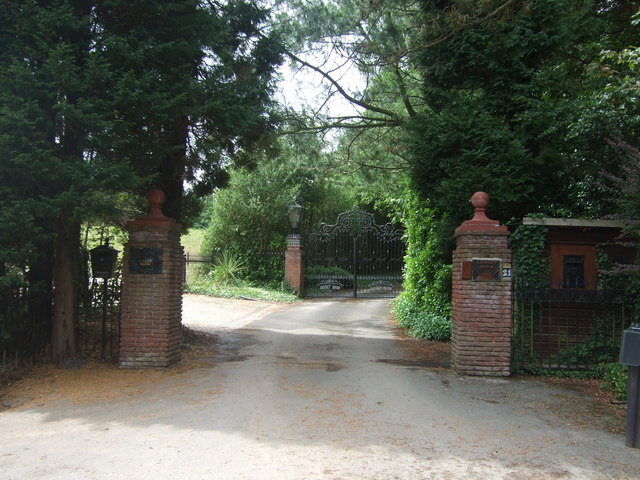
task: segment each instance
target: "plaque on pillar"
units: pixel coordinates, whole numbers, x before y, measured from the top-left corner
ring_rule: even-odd
[[[163,263],[162,258],[163,252],[163,248],[130,248],[129,255],[129,272],[133,274],[144,274],[148,275],[153,274],[163,274]]]
[[[501,259],[472,259],[472,272],[471,279],[474,281],[501,281]]]

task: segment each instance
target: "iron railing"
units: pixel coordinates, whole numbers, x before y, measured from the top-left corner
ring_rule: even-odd
[[[90,279],[90,286],[88,290],[88,296],[81,302],[78,329],[78,350],[86,356],[97,358],[104,361],[117,361],[119,349],[121,310],[120,305],[122,286],[122,278],[119,271],[114,277],[107,280],[96,278]]]
[[[617,361],[622,332],[631,322],[630,310],[625,303],[625,286],[619,283],[600,284],[592,288],[572,289],[568,288],[556,289],[545,286],[514,282],[513,297],[513,356],[514,368],[522,370],[549,369],[584,370],[601,363],[613,362]]]

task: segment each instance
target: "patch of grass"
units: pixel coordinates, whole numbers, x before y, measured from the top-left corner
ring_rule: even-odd
[[[299,297],[284,286],[278,289],[252,285],[241,281],[232,285],[217,282],[211,277],[205,276],[189,284],[185,288],[185,292],[224,298],[245,298],[257,300],[282,302],[291,303],[298,301]]]
[[[193,256],[196,256],[200,254],[201,245],[202,245],[205,233],[205,229],[190,228],[186,234],[182,235],[181,239],[181,243],[184,248],[185,252]]]

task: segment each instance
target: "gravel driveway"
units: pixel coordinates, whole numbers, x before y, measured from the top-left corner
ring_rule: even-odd
[[[6,479],[331,479],[335,480],[358,479],[640,479],[640,450],[624,448],[623,415],[580,390],[531,379],[491,379],[460,377],[450,371],[439,355],[425,354],[424,344],[404,338],[389,320],[387,300],[306,301],[289,306],[249,302],[230,305],[196,298],[185,299],[185,325],[207,332],[212,344],[189,353],[183,362],[169,369],[149,371],[119,370],[107,365],[91,365],[78,371],[46,370],[15,385],[14,393],[25,396],[23,405],[0,413],[0,471]]]

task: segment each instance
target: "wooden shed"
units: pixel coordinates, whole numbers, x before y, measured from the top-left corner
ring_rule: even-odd
[[[602,361],[615,361],[622,331],[629,325],[630,319],[625,303],[624,285],[602,282],[598,270],[598,251],[604,252],[615,263],[633,263],[636,255],[635,246],[625,246],[619,241],[624,223],[614,220],[588,220],[557,218],[524,218],[523,225],[543,226],[547,228],[545,248],[542,254],[550,260],[550,277],[547,285],[530,288],[520,285],[514,285],[514,353],[526,362],[539,362],[540,366],[551,368],[584,368]]]
[[[635,248],[621,245],[619,238],[624,224],[617,220],[592,220],[557,218],[523,218],[523,225],[533,225],[546,226],[548,230],[544,254],[550,258],[551,266],[550,288],[555,289],[576,289],[595,290],[598,285],[597,256],[599,247],[614,263],[633,263],[636,253]]]

